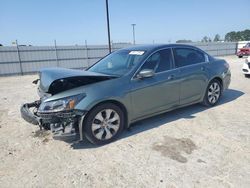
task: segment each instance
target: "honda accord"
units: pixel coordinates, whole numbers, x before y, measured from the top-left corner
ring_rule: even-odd
[[[202,103],[207,106],[213,106],[217,104],[224,90],[227,89],[230,83],[231,76],[229,65],[225,60],[215,58],[200,49],[193,46],[177,44],[167,45],[152,45],[136,46],[115,51],[100,60],[95,64],[84,71],[61,68],[47,68],[40,71],[38,79],[34,81],[38,86],[39,100],[21,105],[21,114],[23,118],[30,123],[41,126],[39,128],[51,130],[55,136],[62,137],[70,135],[80,135],[77,137],[81,140],[85,137],[94,144],[106,144],[116,139],[124,129],[129,127],[131,123],[146,118],[178,108],[197,103]]]

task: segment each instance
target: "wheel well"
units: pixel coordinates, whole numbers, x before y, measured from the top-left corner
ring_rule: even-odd
[[[110,103],[114,104],[121,108],[121,109],[124,113],[125,120],[124,124],[125,122],[125,126],[127,129],[128,125],[128,115],[126,107],[120,102],[115,100],[107,100],[105,101],[99,102],[99,103],[92,107],[89,111],[90,111],[96,107],[97,106],[102,105],[100,104]]]
[[[217,80],[221,85],[223,89],[223,82],[221,78],[220,77],[216,77],[214,78],[210,81]]]

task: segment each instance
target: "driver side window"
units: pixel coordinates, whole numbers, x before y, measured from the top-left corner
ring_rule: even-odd
[[[164,72],[162,71],[170,70],[173,62],[172,56],[171,49],[165,49],[157,52],[150,56],[141,68],[141,70],[145,69],[149,69],[154,70],[155,73]]]

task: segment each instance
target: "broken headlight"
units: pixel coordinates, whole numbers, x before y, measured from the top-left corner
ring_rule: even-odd
[[[41,103],[41,105],[39,107],[38,112],[41,113],[57,112],[70,110],[74,109],[74,107],[87,95],[83,94],[78,94],[80,95],[76,95],[51,101]]]

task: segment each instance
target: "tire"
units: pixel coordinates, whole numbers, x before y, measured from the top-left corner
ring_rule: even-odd
[[[238,58],[242,58],[244,56],[239,55]]]
[[[217,104],[220,99],[222,92],[222,86],[220,82],[216,79],[213,80],[208,84],[204,98],[202,103],[206,106],[210,106],[208,107],[215,106]]]
[[[245,75],[246,78],[250,78],[250,75],[246,74]]]
[[[125,117],[124,113],[121,109],[121,108],[116,105],[112,103],[105,103],[97,106],[92,109],[87,115],[83,125],[83,132],[87,139],[92,143],[98,145],[102,145],[107,144],[115,140],[120,134],[123,131],[125,123]]]

